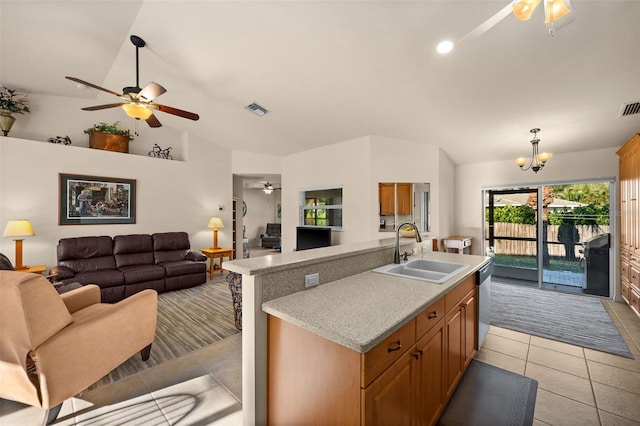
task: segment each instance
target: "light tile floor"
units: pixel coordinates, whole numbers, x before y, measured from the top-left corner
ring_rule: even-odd
[[[607,308],[636,359],[630,359],[492,326],[477,359],[536,379],[538,383],[534,425],[640,425],[640,320],[624,303],[606,302]],[[112,384],[79,395],[64,403],[57,425],[240,425],[242,420],[241,405],[241,334],[237,334],[179,359],[156,366]],[[37,425],[42,418],[43,410],[0,399],[0,425]]]
[[[533,425],[640,425],[640,318],[622,303],[606,301],[605,305],[629,347],[635,360],[501,328],[491,326],[483,347],[475,357],[479,360],[538,380],[538,388]]]

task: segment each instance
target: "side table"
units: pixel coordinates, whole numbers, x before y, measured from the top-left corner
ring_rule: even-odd
[[[35,265],[20,269],[15,271],[20,272],[22,272],[40,274],[44,273],[47,270],[46,265]]]
[[[209,259],[210,263],[208,270],[209,274],[209,279],[212,279],[215,268],[215,260],[216,258],[220,259],[220,264],[219,268],[222,273],[222,268],[223,258],[228,257],[231,261],[233,253],[233,248],[209,248],[207,249],[201,249],[201,253]]]
[[[463,254],[471,254],[471,242],[472,238],[464,236],[450,236],[443,239],[443,243],[445,251],[447,252],[451,249],[458,253]]]

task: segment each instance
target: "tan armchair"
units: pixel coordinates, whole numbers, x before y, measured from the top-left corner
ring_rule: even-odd
[[[48,422],[54,422],[63,401],[75,395],[100,379],[140,350],[144,361],[148,359],[155,335],[157,314],[157,293],[153,290],[143,290],[115,304],[100,304],[100,288],[95,285],[90,285],[59,295],[49,281],[41,276],[24,272],[0,271],[0,397],[47,409],[45,416]]]

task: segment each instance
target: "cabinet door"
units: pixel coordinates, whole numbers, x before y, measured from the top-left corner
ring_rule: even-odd
[[[394,183],[379,183],[379,193],[380,211],[380,215],[395,215],[395,202]]]
[[[464,309],[461,305],[457,305],[447,314],[445,322],[445,331],[446,343],[445,347],[446,361],[446,374],[445,378],[446,400],[450,397],[454,390],[456,385],[462,376],[463,372],[463,365],[465,353],[464,319]]]
[[[398,215],[412,215],[412,183],[397,183],[397,209]]]
[[[362,417],[365,425],[413,425],[415,417],[415,381],[416,363],[414,358],[415,348],[411,348],[364,390],[362,390]]]
[[[444,321],[442,317],[416,345],[416,349],[418,358],[417,385],[417,411],[418,415],[417,424],[421,426],[433,425],[437,420],[444,406],[444,391],[445,339]]]
[[[463,301],[464,317],[464,336],[465,341],[464,354],[464,369],[466,369],[472,360],[476,352],[477,332],[477,307],[476,288],[469,292]]]

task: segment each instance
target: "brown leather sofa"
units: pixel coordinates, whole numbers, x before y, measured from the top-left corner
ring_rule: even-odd
[[[191,287],[206,283],[206,256],[191,251],[187,232],[168,232],[166,233],[120,235],[114,237],[104,236],[69,238],[60,239],[57,248],[57,281],[65,284],[75,282],[83,284],[96,284],[101,288],[102,301],[106,303],[116,302],[145,289],[152,289],[161,292]]]
[[[48,425],[55,420],[63,401],[77,394],[99,380],[139,351],[145,361],[149,358],[152,343],[155,337],[157,318],[157,293],[150,290],[142,291],[127,299],[115,304],[100,303],[100,289],[94,285],[88,285],[60,295],[46,278],[35,274],[2,270],[0,274],[0,397],[46,409],[45,417]]]

